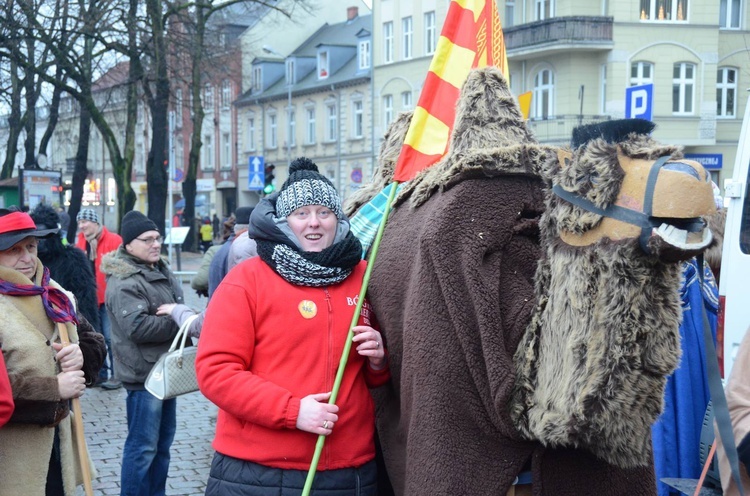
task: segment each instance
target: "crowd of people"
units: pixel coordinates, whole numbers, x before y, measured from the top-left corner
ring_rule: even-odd
[[[392,373],[404,373],[403,357],[411,331],[435,336],[435,330],[462,315],[451,286],[437,276],[426,292],[445,296],[444,307],[419,307],[432,317],[394,337],[381,329],[377,315],[394,327],[405,319],[395,305],[409,295],[385,294],[376,283],[372,301],[357,301],[367,265],[363,258],[372,239],[360,243],[360,228],[353,228],[337,190],[310,159],[300,158],[291,163],[288,177],[278,191],[265,197],[254,207],[240,207],[222,222],[217,216],[202,218],[199,231],[203,261],[190,286],[209,300],[207,306],[190,325],[189,335],[197,340],[196,374],[201,393],[219,408],[213,447],[215,451],[206,488],[207,496],[300,494],[320,436],[326,439],[312,488],[315,495],[389,495],[410,493],[403,488],[421,486],[428,495],[433,480],[415,480],[413,474],[429,472],[429,467],[410,467],[405,445],[399,445],[398,416],[409,414],[413,432],[419,431],[425,410],[393,401]],[[5,317],[0,329],[0,495],[73,496],[82,480],[80,451],[76,450],[76,424],[71,405],[90,387],[125,390],[127,434],[121,463],[120,490],[123,496],[165,495],[176,428],[177,399],[158,400],[143,385],[156,360],[168,349],[181,325],[197,311],[186,305],[182,287],[162,253],[164,239],[155,222],[136,210],[123,215],[119,234],[107,230],[94,210],[84,208],[76,215],[77,235],[75,246],[63,244],[60,212],[43,204],[28,213],[0,208],[0,309]],[[488,374],[505,377],[509,370],[484,370],[481,362],[458,372],[447,353],[482,354],[482,348],[495,346],[489,334],[485,343],[435,341],[436,349],[408,349],[430,368],[412,383],[397,386],[416,389],[427,382],[436,385],[422,401],[450,401],[451,385],[446,380],[458,373],[477,388]],[[446,422],[441,454],[421,453],[420,459],[452,458],[468,472],[476,461],[465,455],[488,456],[465,445],[473,441],[449,437],[451,422]],[[516,475],[536,469],[553,458],[509,431],[514,452],[537,453],[539,458],[512,462]],[[476,413],[489,405],[454,404],[451,411],[467,415],[453,422],[475,425],[477,437],[495,430]],[[620,484],[614,494],[627,494],[627,475],[592,457],[588,475],[609,474]],[[518,480],[511,489],[494,487],[503,494],[532,494],[529,480]],[[457,487],[465,473],[443,474],[442,487]],[[656,452],[657,471],[668,465],[663,440]],[[558,454],[554,462],[574,473],[573,464]],[[386,451],[381,450],[376,425],[385,431]],[[531,277],[535,264],[523,262],[526,272],[513,277]],[[481,294],[462,296],[481,305]],[[361,197],[351,214],[367,204]],[[340,360],[350,338],[351,353]],[[391,301],[387,309],[373,303]],[[493,420],[508,427],[505,417]],[[697,289],[695,306],[703,300]],[[389,336],[397,351],[392,357]],[[487,389],[487,402],[496,393]]]

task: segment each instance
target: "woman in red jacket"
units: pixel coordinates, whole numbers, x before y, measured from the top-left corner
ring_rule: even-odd
[[[278,194],[266,198],[253,210],[248,233],[256,240],[259,256],[240,263],[225,277],[210,301],[200,338],[196,368],[201,392],[220,408],[214,447],[216,451],[205,495],[211,496],[225,495],[230,487],[235,495],[263,494],[270,488],[298,493],[303,487],[319,435],[328,435],[313,486],[315,494],[373,495],[377,493],[374,438],[374,405],[367,388],[381,386],[390,378],[381,334],[373,327],[370,305],[364,304],[342,380],[336,405],[328,404],[335,376],[357,302],[365,267],[359,242],[351,233],[336,190],[309,159],[301,158],[290,164],[289,177]]]
[[[14,404],[9,380],[2,352],[0,351],[0,427],[2,427],[10,418],[14,410]],[[1,343],[0,345],[0,349],[1,351]]]

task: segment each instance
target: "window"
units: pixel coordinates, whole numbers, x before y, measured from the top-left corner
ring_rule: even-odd
[[[190,116],[192,118],[194,114],[194,109],[193,102],[194,100],[192,88],[188,93],[189,97],[188,100]]]
[[[268,116],[268,135],[267,139],[268,147],[274,149],[278,147],[278,142],[277,125],[278,127],[277,119],[277,115],[274,113],[270,113]]]
[[[403,38],[402,49],[402,59],[407,60],[412,58],[413,38],[413,25],[412,18],[413,17],[409,16],[402,19],[402,34]]]
[[[288,142],[289,146],[296,146],[296,113],[291,107],[288,111],[288,127],[287,131],[288,135]]]
[[[383,63],[389,63],[393,62],[393,22],[390,21],[383,24]]]
[[[352,129],[352,138],[362,138],[364,133],[363,126],[363,104],[362,100],[354,100],[352,103],[352,118],[353,122]]]
[[[634,86],[653,83],[654,65],[649,62],[639,61],[631,64],[630,86]]]
[[[720,28],[731,29],[738,29],[740,26],[741,0],[720,0]]]
[[[204,156],[203,165],[203,170],[214,170],[214,151],[212,137],[211,135],[205,135],[203,141]]]
[[[383,95],[383,126],[385,130],[393,120],[393,95]]]
[[[505,17],[501,20],[504,27],[510,27],[514,25],[515,5],[515,0],[506,0],[505,5]]]
[[[292,85],[296,83],[295,72],[295,63],[294,59],[288,59],[286,63],[286,81],[287,85]]]
[[[262,67],[260,66],[253,67],[252,80],[252,92],[260,92],[262,89]]]
[[[247,151],[254,151],[256,148],[255,142],[256,140],[256,135],[255,118],[250,116],[247,121]]]
[[[535,0],[535,15],[534,20],[543,20],[548,19],[554,16],[554,0]]]
[[[534,103],[534,117],[537,119],[548,119],[553,113],[554,83],[554,75],[551,70],[545,69],[539,72],[536,76],[534,82],[533,96],[532,100]]]
[[[231,169],[231,160],[230,133],[222,133],[222,148],[221,167],[225,169]]]
[[[401,104],[402,110],[411,110],[413,106],[413,95],[411,91],[401,92]]]
[[[306,144],[316,144],[316,124],[315,107],[306,109],[307,120],[306,129]]]
[[[431,11],[424,14],[424,34],[425,54],[431,54],[435,52],[437,41],[437,37],[435,21],[435,11]]]
[[[326,128],[326,141],[330,141],[332,142],[337,140],[338,129],[337,116],[337,109],[335,104],[330,104],[326,106],[327,123]]]
[[[663,21],[687,21],[687,15],[688,0],[641,0],[640,20]]]
[[[693,96],[695,84],[695,65],[690,63],[675,63],[673,70],[673,114],[693,114]]]
[[[182,168],[184,165],[184,146],[183,137],[178,135],[175,141],[175,168]]]
[[[370,40],[361,40],[359,43],[359,70],[370,69]]]
[[[204,110],[209,112],[213,111],[214,103],[214,99],[213,86],[210,84],[206,84],[204,88],[204,93],[203,97],[204,99]]]
[[[716,92],[717,98],[717,118],[736,118],[737,69],[728,67],[718,68],[717,75],[717,88]]]
[[[329,70],[328,53],[327,51],[322,51],[318,53],[318,78],[323,79],[327,78],[329,74]]]
[[[183,112],[183,95],[182,88],[177,88],[175,94],[175,118],[176,128],[182,128]]]
[[[221,104],[223,109],[228,109],[230,105],[231,101],[231,85],[229,80],[222,81],[221,100]]]

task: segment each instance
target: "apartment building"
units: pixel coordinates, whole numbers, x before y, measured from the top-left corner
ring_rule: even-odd
[[[275,166],[275,186],[279,188],[286,178],[289,162],[300,155],[313,160],[344,196],[358,188],[372,170],[373,135],[370,128],[372,15],[361,15],[357,6],[342,7],[339,1],[338,11],[346,14],[345,21],[321,24],[304,40],[284,53],[268,42],[260,46],[263,54],[254,57],[250,64],[250,86],[236,102],[242,133],[240,155],[249,166],[240,172],[240,204],[255,204],[260,195],[250,183],[250,163],[261,157],[265,164]],[[295,29],[290,26],[276,30],[287,33]]]
[[[510,69],[511,87],[516,94],[532,91],[532,105],[529,125],[542,143],[567,144],[575,125],[626,116],[626,91],[629,87],[652,84],[652,119],[657,125],[654,137],[665,142],[683,146],[687,154],[705,164],[718,184],[731,176],[744,106],[748,96],[746,89],[750,87],[749,14],[746,0],[637,0],[592,2],[583,0],[498,0],[497,4],[504,30]],[[373,4],[373,82],[374,92],[373,125],[376,148],[383,131],[396,113],[415,104],[450,2],[439,0],[376,0]]]

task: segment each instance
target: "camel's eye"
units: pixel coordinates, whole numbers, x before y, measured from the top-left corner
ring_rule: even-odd
[[[690,175],[694,177],[699,180],[702,180],[697,170],[693,167],[687,164],[680,162],[669,162],[663,166],[663,169],[675,171],[685,173]]]

